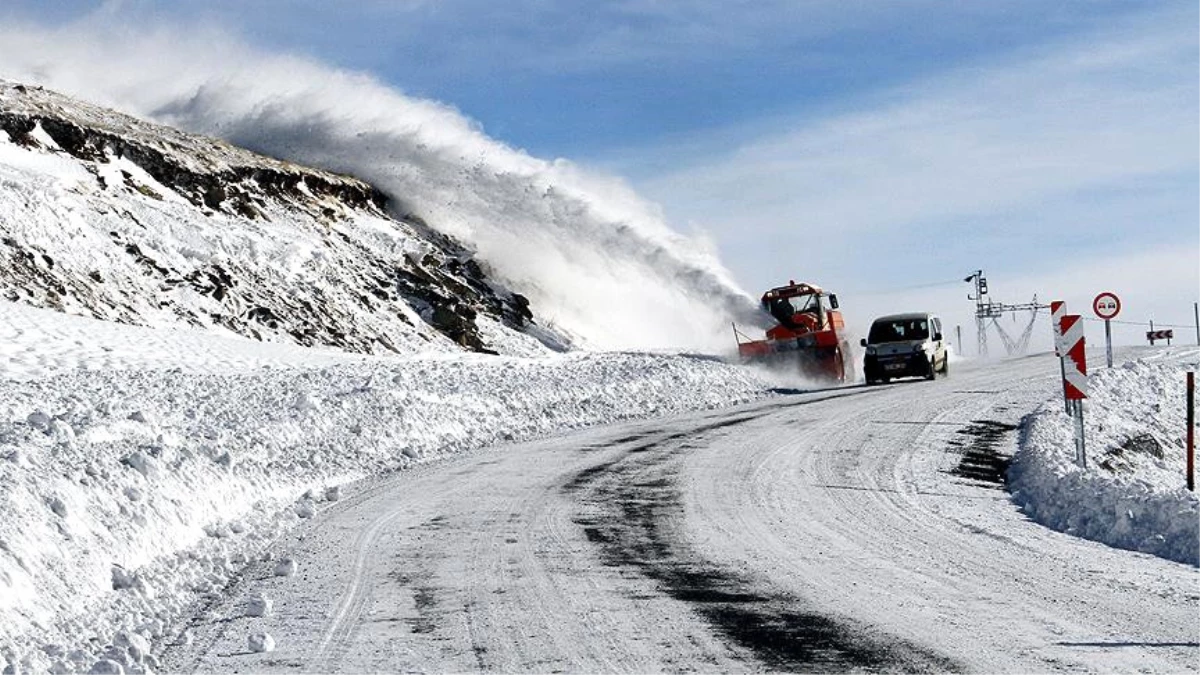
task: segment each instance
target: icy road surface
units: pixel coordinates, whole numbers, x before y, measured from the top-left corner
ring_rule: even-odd
[[[958,368],[951,378],[793,395],[721,411],[607,427],[538,442],[481,451],[374,483],[322,512],[272,552],[297,561],[295,576],[274,576],[272,562],[252,566],[230,596],[195,619],[193,644],[166,652],[166,670],[298,672],[435,671],[571,672],[784,670],[793,671],[1191,671],[1199,664],[1197,568],[1064,535],[1033,523],[1019,512],[999,483],[1005,456],[1011,454],[1020,416],[1053,393],[1059,371],[1051,356]],[[275,652],[250,654],[246,636],[263,629],[276,639]],[[274,606],[267,617],[247,617],[250,599],[265,593]]]

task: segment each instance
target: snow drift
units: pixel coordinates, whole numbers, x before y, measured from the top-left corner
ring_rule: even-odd
[[[540,160],[487,137],[478,127],[446,105],[410,98],[366,76],[343,72],[304,59],[260,53],[225,36],[165,29],[145,31],[93,22],[55,30],[29,25],[0,28],[0,77],[42,84],[157,121],[216,136],[266,154],[363,178],[392,196],[399,216],[418,215],[433,227],[468,244],[503,283],[529,298],[538,319],[577,337],[582,344],[601,348],[660,347],[711,348],[726,345],[729,320],[755,321],[755,304],[737,287],[701,237],[687,238],[669,228],[656,207],[642,200],[617,179],[591,175],[568,162]]]
[[[1084,470],[1075,464],[1074,427],[1058,400],[1048,402],[1027,418],[1025,432],[1008,477],[1014,498],[1033,519],[1050,527],[1121,548],[1143,552],[1194,565],[1200,565],[1200,500],[1185,488],[1185,370],[1198,370],[1195,355],[1179,364],[1137,360],[1112,369],[1102,369],[1090,374],[1091,391],[1085,405],[1085,433],[1089,466]]]

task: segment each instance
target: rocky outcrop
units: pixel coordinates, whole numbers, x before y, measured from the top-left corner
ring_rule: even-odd
[[[388,214],[389,198],[364,181],[264,157],[219,141],[156,125],[38,88],[0,82],[0,137],[31,152],[74,161],[92,179],[52,188],[32,180],[26,187],[18,170],[0,201],[0,294],[6,299],[130,323],[159,323],[165,315],[194,326],[219,326],[248,337],[278,339],[361,352],[407,352],[441,336],[462,347],[483,352],[493,351],[479,325],[482,316],[519,332],[534,320],[526,298],[496,286],[467,249],[414,217],[396,218]]]

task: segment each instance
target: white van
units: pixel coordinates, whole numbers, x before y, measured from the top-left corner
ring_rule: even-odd
[[[864,371],[867,384],[886,382],[895,377],[919,376],[934,380],[938,372],[948,375],[948,349],[943,337],[942,323],[939,317],[928,313],[907,313],[880,317],[873,322],[867,338],[860,341],[865,348]]]

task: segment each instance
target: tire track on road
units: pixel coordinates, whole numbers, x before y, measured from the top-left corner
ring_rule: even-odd
[[[342,655],[348,650],[350,638],[357,625],[367,598],[365,579],[368,559],[380,533],[404,513],[404,508],[397,507],[382,514],[361,531],[355,541],[355,560],[347,587],[339,601],[331,622],[317,648],[315,660],[322,665],[318,670],[325,672],[333,672]]]
[[[587,513],[576,518],[589,540],[599,548],[607,565],[632,569],[657,582],[663,593],[694,608],[715,630],[773,670],[796,672],[822,672],[851,670],[947,672],[962,669],[953,660],[907,642],[806,608],[806,602],[703,559],[684,541],[678,529],[684,517],[681,492],[677,484],[679,464],[687,458],[692,441],[702,441],[704,435],[760,419],[763,414],[733,417],[640,445],[620,459],[579,473],[562,488],[577,494]]]

